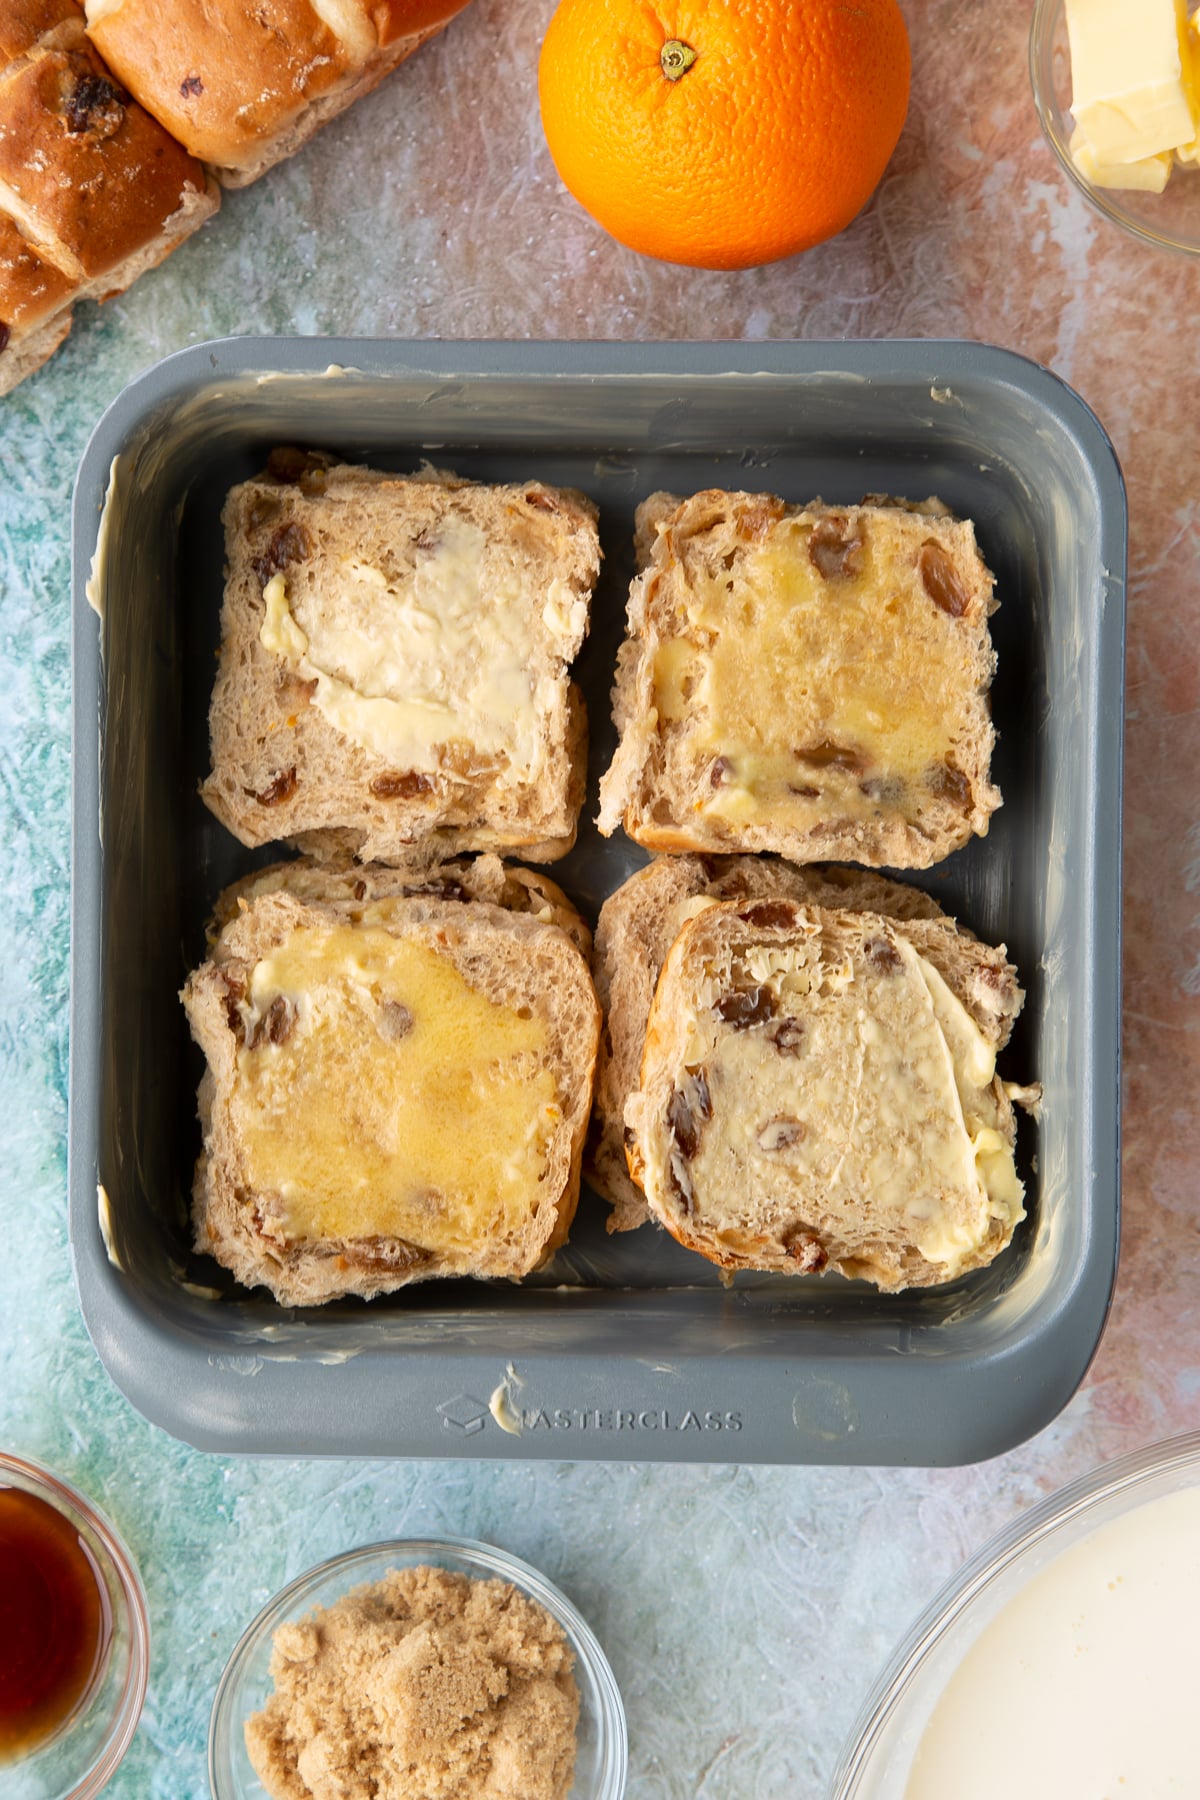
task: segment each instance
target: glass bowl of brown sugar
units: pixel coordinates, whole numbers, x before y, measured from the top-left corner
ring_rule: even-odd
[[[627,1777],[627,1728],[618,1686],[599,1642],[573,1603],[534,1568],[505,1551],[471,1540],[445,1537],[374,1544],[335,1557],[292,1580],[253,1620],[231,1654],[215,1698],[209,1734],[209,1778],[215,1800],[260,1800],[309,1791],[336,1791],[351,1775],[380,1800],[426,1792],[433,1771],[444,1791],[521,1793],[523,1800],[621,1800]]]

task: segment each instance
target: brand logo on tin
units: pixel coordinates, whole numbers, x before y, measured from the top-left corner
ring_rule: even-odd
[[[708,1408],[610,1408],[510,1407],[506,1409],[511,1422],[503,1427],[510,1432],[561,1431],[639,1432],[652,1431],[742,1431],[743,1421],[741,1412]],[[491,1404],[462,1392],[437,1406],[443,1429],[471,1436],[483,1430],[493,1415]]]
[[[441,1415],[443,1429],[460,1432],[464,1435],[474,1435],[483,1429],[489,1414],[489,1404],[466,1394],[460,1394],[437,1406],[437,1412]]]

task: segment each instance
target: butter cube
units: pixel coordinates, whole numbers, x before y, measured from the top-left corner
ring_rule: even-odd
[[[1161,193],[1165,187],[1173,166],[1173,157],[1170,151],[1128,162],[1107,162],[1100,157],[1078,127],[1071,137],[1069,147],[1072,160],[1084,178],[1094,186]]]
[[[1193,141],[1198,134],[1195,40],[1189,33],[1185,0],[1066,0],[1073,87],[1072,111],[1075,121],[1100,165],[1140,162]]]
[[[1197,133],[1190,142],[1177,146],[1175,154],[1178,161],[1191,165],[1200,164],[1200,9],[1192,15],[1183,48],[1185,56],[1190,52],[1193,89],[1196,100],[1198,119]]]

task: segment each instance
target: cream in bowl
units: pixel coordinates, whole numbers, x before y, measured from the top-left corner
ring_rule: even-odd
[[[1012,1800],[1150,1800],[1196,1792],[1194,1621],[1200,1611],[1200,1433],[1107,1466],[1032,1510],[972,1561],[918,1624],[880,1681],[834,1783],[834,1800],[950,1800]]]

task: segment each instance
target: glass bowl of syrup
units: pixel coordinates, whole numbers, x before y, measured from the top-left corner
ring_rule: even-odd
[[[0,1451],[0,1792],[6,1800],[90,1800],[102,1792],[129,1747],[142,1708],[149,1667],[149,1626],[145,1600],[137,1570],[114,1528],[82,1494],[40,1464]]]

